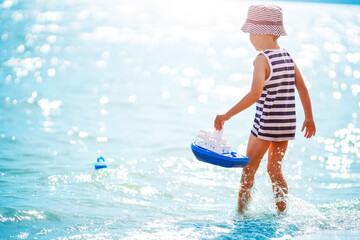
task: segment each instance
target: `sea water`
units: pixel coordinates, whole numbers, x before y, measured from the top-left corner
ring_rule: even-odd
[[[250,90],[254,58],[258,55],[250,43],[248,35],[240,31],[251,1],[159,1],[84,1],[4,0],[0,7],[0,239],[299,239],[360,239],[360,225],[360,6],[354,5],[278,2],[284,11],[285,26],[289,36],[279,38],[279,44],[290,52],[302,72],[310,93],[317,130],[316,137],[306,140],[300,130],[305,116],[297,95],[297,137],[290,144],[283,163],[283,171],[289,186],[288,208],[285,214],[278,214],[274,204],[270,181],[266,171],[266,155],[256,176],[252,201],[244,217],[236,214],[237,196],[242,169],[225,169],[197,161],[189,150],[191,142],[201,128],[212,128],[216,113],[228,110]],[[255,111],[253,106],[225,123],[224,133],[233,149],[244,154]],[[100,155],[106,159],[107,169],[95,170],[94,165]]]

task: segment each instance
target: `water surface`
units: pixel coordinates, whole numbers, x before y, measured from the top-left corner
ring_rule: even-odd
[[[240,31],[250,2],[233,1],[106,1],[90,3],[86,1],[6,1],[1,4],[0,38],[0,239],[281,239],[356,239],[360,233],[360,128],[359,124],[360,90],[360,7],[356,5],[281,2],[288,36],[280,38],[279,44],[288,50],[302,71],[311,96],[317,129],[316,137],[310,140],[303,138],[300,129],[304,117],[299,97],[297,101],[298,128],[296,140],[292,141],[284,161],[283,170],[289,185],[289,207],[286,214],[278,216],[273,202],[270,180],[266,173],[266,157],[257,174],[250,210],[245,216],[237,216],[236,205],[241,169],[225,169],[201,163],[194,159],[189,146],[200,128],[211,127],[216,113],[226,110],[238,101],[250,88],[253,59],[258,55],[251,45],[247,35]],[[245,111],[226,123],[224,132],[234,150],[244,153],[256,106]],[[108,169],[94,171],[94,164],[99,155],[107,159]]]

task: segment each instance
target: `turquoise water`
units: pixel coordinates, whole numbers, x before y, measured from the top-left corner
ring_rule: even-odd
[[[266,157],[257,173],[252,202],[245,216],[237,216],[236,207],[241,169],[224,169],[196,161],[190,150],[190,143],[201,128],[211,127],[216,114],[231,107],[248,91],[251,83],[252,62],[257,53],[251,45],[247,35],[239,31],[250,3],[235,1],[84,1],[26,1],[6,0],[0,6],[0,239],[299,239],[360,239],[360,217],[360,6],[354,5],[280,2],[285,14],[285,22],[288,35],[278,41],[290,52],[302,71],[310,91],[317,130],[316,138],[306,140],[300,131],[303,115],[299,98],[297,106],[298,125],[297,138],[290,144],[283,169],[290,188],[288,213],[278,216],[273,202],[270,181],[266,171]],[[225,124],[224,134],[234,149],[244,153],[255,110],[255,105]],[[108,169],[94,171],[94,163],[99,156],[104,156],[108,164]]]

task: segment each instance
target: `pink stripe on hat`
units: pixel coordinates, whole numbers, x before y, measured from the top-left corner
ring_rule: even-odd
[[[265,21],[261,20],[263,21],[257,21],[249,19],[247,19],[246,22],[249,23],[261,25],[277,25],[282,26],[283,24],[283,22],[281,21],[277,22]]]
[[[287,35],[283,25],[283,18],[282,9],[275,5],[254,5],[249,7],[247,19],[241,29],[243,32],[257,34],[268,34],[272,35],[283,36]]]

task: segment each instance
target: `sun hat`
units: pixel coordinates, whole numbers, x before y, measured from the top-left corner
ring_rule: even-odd
[[[246,33],[261,34],[267,34],[279,36],[283,36],[287,35],[287,34],[283,25],[283,15],[282,10],[279,6],[273,5],[253,5],[249,7],[249,8],[246,22],[242,26],[241,30]]]

